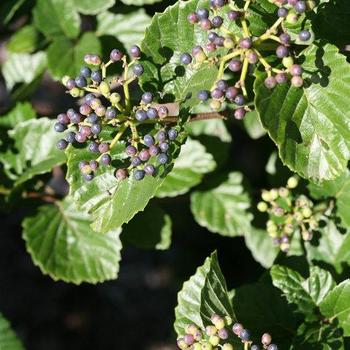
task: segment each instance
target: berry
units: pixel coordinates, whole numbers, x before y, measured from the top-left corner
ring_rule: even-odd
[[[194,13],[190,13],[187,18],[188,22],[192,24],[193,24],[197,23],[199,19],[197,14],[193,12]]]
[[[243,96],[244,95],[238,95],[236,96],[234,101],[236,105],[241,106],[243,106],[245,102],[245,100]]]
[[[67,89],[70,90],[71,90],[76,87],[76,84],[74,79],[68,79],[65,85],[66,85]]]
[[[250,337],[250,332],[248,330],[244,329],[240,332],[239,336],[242,340],[243,341],[248,341]]]
[[[113,107],[108,107],[106,111],[105,116],[108,119],[114,119],[117,115],[117,110]]]
[[[289,51],[287,47],[283,45],[279,45],[276,50],[276,54],[278,58],[283,58],[288,56],[289,55]]]
[[[110,97],[110,102],[114,105],[118,104],[121,100],[121,96],[117,93],[116,94],[115,92],[111,94]]]
[[[212,24],[210,20],[208,19],[202,19],[200,22],[201,28],[204,30],[210,30],[212,28]]]
[[[154,143],[154,139],[152,135],[148,134],[147,133],[144,137],[144,144],[149,147],[153,145]]]
[[[97,161],[95,160],[91,160],[89,163],[90,167],[92,171],[96,171],[98,169],[99,165]]]
[[[225,328],[221,328],[223,329],[219,329],[218,334],[219,338],[225,340],[227,339],[229,334],[228,333],[227,329]]]
[[[128,146],[127,146],[125,150],[126,154],[130,157],[136,155],[137,151],[137,150],[134,146],[130,145]]]
[[[80,114],[75,112],[70,118],[70,121],[74,124],[78,124],[80,123],[82,118]]]
[[[164,153],[162,153],[158,155],[157,159],[160,164],[166,164],[168,161],[168,156]]]
[[[210,103],[210,107],[212,110],[216,110],[218,111],[220,110],[222,105],[220,101],[218,100],[212,100]]]
[[[246,113],[246,110],[243,108],[239,108],[234,111],[234,115],[235,119],[240,120],[242,120],[244,117]]]
[[[250,349],[251,350],[260,350],[260,347],[257,345],[253,344]]]
[[[244,49],[250,49],[252,45],[252,42],[251,38],[244,38],[239,41],[239,46]]]
[[[102,81],[102,75],[100,71],[98,70],[94,70],[96,71],[92,71],[91,76],[91,78],[94,82],[99,83]]]
[[[88,137],[91,135],[91,128],[89,126],[83,125],[79,128],[79,131],[83,136]]]
[[[137,119],[140,122],[145,121],[147,119],[147,115],[146,111],[142,110],[138,110],[135,114],[136,121]]]
[[[180,57],[180,60],[182,64],[187,65],[191,63],[192,61],[192,57],[191,55],[187,53],[183,53]]]
[[[106,108],[103,106],[102,105],[98,106],[95,110],[95,112],[98,116],[102,117],[104,116],[106,112]]]
[[[80,75],[86,78],[89,78],[91,74],[91,69],[87,67],[82,67],[80,70]]]
[[[108,154],[103,154],[100,161],[103,165],[109,165],[111,162],[111,156]]]
[[[140,151],[139,156],[140,160],[144,162],[144,161],[148,161],[150,157],[149,151],[146,149],[144,149]]]
[[[293,65],[294,61],[292,57],[291,56],[283,58],[282,63],[286,68],[290,68]]]
[[[222,350],[233,350],[234,349],[232,345],[228,343],[225,343],[224,345],[223,343]]]
[[[198,328],[193,324],[189,324],[191,325],[187,325],[185,329],[186,334],[190,334],[194,335],[198,332]]]
[[[113,49],[110,54],[110,60],[114,62],[120,61],[124,55],[121,51],[117,49]]]
[[[238,89],[234,87],[229,87],[227,90],[225,95],[227,99],[230,99],[228,100],[233,101],[237,95],[238,93]]]
[[[220,338],[218,336],[214,335],[212,335],[211,337],[210,335],[209,342],[210,344],[214,346],[217,346],[220,342]]]
[[[292,87],[293,86],[297,88],[299,88],[303,86],[304,82],[303,78],[299,76],[293,76],[291,80]]]
[[[135,167],[139,166],[142,162],[140,158],[139,157],[136,157],[132,158],[131,162],[131,166],[134,167]]]
[[[86,63],[92,65],[100,65],[102,62],[101,58],[97,55],[91,54],[86,54],[84,57],[85,64]]]
[[[77,133],[75,136],[75,138],[78,143],[82,143],[86,142],[86,136],[82,135],[81,133]]]
[[[159,144],[159,147],[161,151],[165,153],[167,152],[169,148],[169,144],[167,142],[163,142]]]
[[[137,76],[141,76],[143,74],[144,70],[143,66],[140,64],[135,64],[133,67],[133,73]]]
[[[199,10],[198,8],[197,14],[198,18],[203,19],[207,19],[209,16],[209,11],[207,9],[201,8]]]
[[[204,342],[203,344],[202,342],[201,349],[202,350],[212,350],[213,348],[212,344],[211,344],[208,342]]]
[[[235,44],[233,40],[234,39],[232,39],[228,37],[224,39],[224,43],[223,43],[225,48],[230,49],[232,49],[233,48]]]
[[[145,176],[145,171],[143,170],[135,170],[133,174],[134,175],[134,179],[138,181],[142,180]]]
[[[115,172],[115,177],[119,180],[123,180],[127,178],[128,177],[128,173],[127,169],[117,169]]]
[[[229,70],[231,70],[233,72],[237,72],[241,70],[242,68],[242,64],[240,60],[234,59],[230,61],[228,66]]]
[[[209,95],[208,91],[204,90],[202,90],[198,92],[197,96],[199,100],[204,101],[208,100],[209,99]]]
[[[208,39],[210,42],[214,42],[217,37],[218,37],[217,33],[213,32],[210,32],[208,35]]]
[[[161,131],[158,132],[156,137],[159,142],[164,142],[167,138],[166,132],[161,130]]]
[[[220,16],[216,16],[212,18],[212,23],[215,28],[216,28],[220,27],[223,23],[223,18]]]
[[[258,55],[253,51],[249,51],[246,55],[247,58],[249,63],[252,64],[256,64],[258,61]]]
[[[225,80],[221,79],[222,80],[217,81],[216,85],[219,90],[226,91],[227,87],[228,89],[228,84]]]
[[[296,24],[298,21],[298,15],[294,13],[290,12],[287,16],[286,19],[287,23],[292,24]]]
[[[83,176],[86,181],[92,181],[94,177],[94,174],[90,173],[92,174],[84,174]]]
[[[104,81],[102,81],[99,86],[98,88],[101,94],[104,95],[108,95],[110,92],[110,87],[108,83]]]
[[[216,88],[217,89],[214,89],[211,93],[212,98],[217,99],[219,99],[223,97],[224,96],[224,92],[223,91]]]
[[[293,189],[297,187],[298,185],[298,179],[295,177],[290,177],[287,182],[287,186],[289,189]]]
[[[191,345],[193,344],[195,340],[194,341],[193,335],[189,334],[186,334],[183,338],[185,342],[187,345]]]
[[[151,164],[146,164],[148,165],[145,165],[144,169],[145,173],[152,176],[154,175],[156,171],[155,167]]]
[[[224,42],[225,38],[221,36],[219,36],[215,39],[214,44],[219,47],[223,47],[224,46]]]
[[[133,45],[130,49],[130,55],[134,58],[139,58],[141,55],[141,50],[139,46],[135,45]]]
[[[157,109],[156,109],[152,107],[148,109],[147,112],[147,117],[150,119],[154,119],[158,117],[158,113]]]
[[[239,335],[243,329],[243,328],[242,324],[239,323],[235,323],[232,328],[233,333],[237,335]]]
[[[93,142],[88,145],[88,149],[90,152],[97,153],[99,152],[99,147],[98,143],[94,142]]]
[[[268,89],[272,89],[277,85],[277,81],[276,81],[275,77],[271,76],[265,79],[264,84]]]
[[[62,150],[66,149],[68,145],[68,142],[66,140],[62,139],[58,141],[56,145],[57,149]]]
[[[142,101],[147,104],[152,102],[153,98],[153,96],[151,92],[146,92],[144,93],[143,93],[142,97]]]
[[[212,52],[216,50],[216,45],[213,43],[208,43],[206,46],[207,51]]]
[[[85,78],[82,76],[78,76],[75,80],[76,87],[77,86],[81,88],[86,87],[87,85],[87,83],[86,78]]]
[[[280,40],[282,44],[286,45],[290,43],[291,39],[290,35],[286,33],[282,33],[279,37]]]
[[[79,111],[82,115],[86,116],[90,114],[92,111],[91,107],[87,104],[84,104],[80,106]]]
[[[62,124],[69,124],[70,121],[68,117],[65,113],[62,113],[57,116],[57,121]]]
[[[171,128],[168,132],[168,136],[169,140],[173,140],[172,141],[176,139],[178,135],[178,134],[177,130],[172,128],[172,130]]]
[[[164,118],[167,117],[169,112],[167,107],[165,106],[160,106],[158,110],[158,114],[160,118]]]
[[[289,10],[283,7],[282,7],[280,8],[279,8],[277,13],[278,15],[278,17],[282,17],[285,18],[288,14],[289,11],[287,11]]]
[[[278,350],[278,348],[276,344],[270,344],[267,349],[268,350]]]
[[[259,202],[257,206],[257,209],[261,212],[266,212],[268,208],[268,206],[266,202]]]
[[[66,137],[66,141],[69,143],[73,143],[75,140],[75,134],[74,132],[70,132],[68,133],[67,133]]]
[[[183,338],[179,338],[177,341],[177,345],[180,350],[184,350],[188,348],[188,346],[184,340]],[[135,174],[134,175],[135,177]]]
[[[107,143],[101,143],[98,148],[99,152],[101,153],[105,153],[109,151],[109,144]]]
[[[152,156],[154,156],[158,155],[159,151],[159,148],[157,146],[153,145],[149,147],[149,154]]]
[[[306,5],[305,1],[299,1],[295,4],[294,8],[297,13],[304,13],[306,10]]]
[[[228,12],[228,19],[232,21],[236,21],[239,16],[239,12],[232,10]]]
[[[311,38],[311,34],[310,31],[306,30],[302,30],[299,34],[299,39],[302,41],[307,41]]]
[[[286,83],[288,79],[287,80],[287,75],[284,73],[277,73],[275,77],[277,83],[280,84]]]
[[[62,132],[66,129],[66,125],[62,124],[58,122],[54,124],[54,130],[57,132]]]

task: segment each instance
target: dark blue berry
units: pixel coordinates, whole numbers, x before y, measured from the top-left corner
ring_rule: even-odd
[[[86,78],[89,78],[91,74],[91,69],[87,67],[82,67],[80,70],[80,75]]]
[[[78,87],[82,88],[87,86],[87,83],[86,78],[85,78],[82,76],[78,76],[75,80],[75,82]]]
[[[298,1],[295,5],[294,7],[296,12],[298,13],[302,13],[306,11],[306,5],[305,1]]]
[[[168,156],[164,153],[162,153],[158,155],[157,159],[160,164],[166,164],[168,161]]]
[[[74,124],[79,124],[81,122],[82,116],[78,113],[75,112],[70,118],[71,122]]]
[[[62,132],[66,129],[66,125],[62,124],[58,122],[54,124],[54,130],[57,132]]]
[[[267,349],[268,350],[278,350],[278,348],[276,344],[270,344]]]
[[[86,103],[89,104],[90,104],[91,100],[95,98],[95,96],[91,93],[87,94],[84,98]]]
[[[197,96],[199,100],[204,101],[205,101],[209,99],[209,92],[205,90],[202,90],[198,92]]]
[[[192,61],[192,57],[191,55],[187,53],[183,53],[180,57],[180,60],[182,64],[187,65],[191,63]]]
[[[163,142],[159,144],[159,147],[161,151],[165,153],[167,152],[169,148],[169,144],[167,142]]]
[[[253,344],[250,349],[251,350],[260,350],[260,347],[257,345]]]
[[[222,80],[217,81],[216,85],[219,90],[226,91],[227,87],[228,89],[228,84],[225,80],[221,79]]]
[[[73,143],[75,140],[75,136],[77,135],[73,132],[68,132],[70,133],[67,133],[66,137],[66,141],[69,143]]]
[[[149,119],[154,119],[158,117],[158,113],[157,109],[156,109],[152,107],[147,110],[147,115]]]
[[[242,96],[244,95],[237,95],[234,101],[236,105],[237,104],[239,106],[240,106],[244,105],[245,101],[244,97]]]
[[[68,144],[68,142],[66,140],[62,139],[58,141],[56,146],[59,150],[63,150],[67,148]]]
[[[108,107],[106,111],[105,116],[108,119],[113,119],[115,118],[117,114],[117,110],[113,107]]]
[[[148,117],[146,111],[142,110],[138,110],[137,112],[136,110],[135,116],[136,120],[138,120],[140,122],[145,121]]]
[[[167,135],[166,135],[165,131],[162,131],[162,130],[158,132],[156,137],[159,142],[163,142],[167,139]]]
[[[200,19],[207,19],[209,16],[209,11],[207,9],[201,8],[199,10],[198,8],[197,15]]]
[[[147,164],[146,166],[145,164],[144,170],[146,174],[154,176],[152,175],[154,175],[156,170],[154,166],[151,164]]]
[[[244,329],[240,332],[239,337],[244,341],[248,341],[250,337],[250,332],[248,330]]]
[[[91,78],[94,82],[99,83],[102,81],[102,76],[101,71],[97,70],[93,71],[92,70],[91,77]]]
[[[283,7],[282,7],[278,9],[278,17],[283,17],[283,18],[287,16],[289,11],[287,11],[289,10]]]
[[[69,124],[70,121],[68,117],[65,113],[62,113],[57,116],[57,121],[62,124]]]
[[[144,93],[143,93],[142,97],[142,101],[147,104],[152,102],[153,98],[153,96],[151,92],[146,92]]]
[[[223,18],[220,16],[216,16],[212,18],[212,23],[215,28],[216,28],[220,27],[223,23]]]
[[[88,145],[88,149],[90,152],[97,153],[99,152],[99,147],[98,143],[94,142],[93,142]]]
[[[94,174],[92,173],[90,174],[83,174],[84,179],[87,181],[92,181],[94,177]]]
[[[139,46],[135,45],[133,45],[130,49],[130,55],[134,58],[139,58],[141,55],[141,50]]]
[[[148,134],[147,133],[144,137],[144,144],[148,147],[152,146],[154,143],[154,139],[152,135]]]
[[[279,45],[276,50],[276,53],[277,57],[282,58],[287,57],[289,54],[289,50],[286,46],[282,45]]]
[[[306,30],[302,30],[299,34],[299,39],[302,41],[307,41],[311,38],[311,34],[310,31]]]
[[[105,165],[109,165],[111,162],[111,158],[109,154],[103,154],[101,158],[100,162]]]
[[[169,141],[170,140],[175,140],[177,138],[178,134],[177,130],[175,129],[170,129],[168,132]]]
[[[124,55],[123,54],[120,50],[116,49],[113,49],[110,54],[110,60],[114,62],[120,61]]]
[[[139,157],[136,157],[132,158],[131,162],[131,166],[134,167],[135,167],[139,166],[142,162],[140,158]]]
[[[135,64],[133,67],[133,71],[136,76],[141,76],[143,74],[144,70],[143,66],[140,64]]]
[[[217,33],[213,32],[210,32],[208,35],[208,39],[210,42],[214,42],[217,37],[218,37]]]
[[[130,145],[126,147],[125,151],[127,155],[131,157],[132,156],[136,155],[137,151],[137,150],[134,146]]]
[[[145,171],[143,170],[135,170],[133,173],[135,180],[139,181],[143,179],[145,176]]]
[[[291,39],[290,35],[286,33],[282,33],[279,37],[279,38],[281,42],[281,43],[286,45],[290,43]]]
[[[98,120],[99,119],[97,115],[94,113],[93,113],[89,115],[86,119],[87,122],[93,124],[95,124]]]

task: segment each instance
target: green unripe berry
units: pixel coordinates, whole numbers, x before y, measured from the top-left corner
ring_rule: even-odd
[[[298,179],[295,177],[293,176],[289,178],[287,182],[287,186],[289,189],[293,189],[297,187],[298,185]]]
[[[203,344],[202,342],[201,349],[202,350],[212,350],[212,345],[210,343],[206,342],[204,342]]]
[[[224,47],[228,49],[230,49],[234,47],[235,45],[234,41],[230,38],[225,38],[224,43]]]
[[[197,333],[198,329],[194,324],[189,324],[191,325],[187,325],[185,329],[186,334],[188,334],[195,335]]]
[[[290,248],[290,244],[288,243],[281,243],[280,248],[283,252],[288,252],[289,248]]]
[[[312,210],[309,208],[303,208],[302,213],[303,217],[306,218],[310,218],[312,214]]]
[[[99,86],[99,91],[100,91],[102,95],[108,95],[110,92],[110,87],[108,83],[103,81],[102,81]]]
[[[220,342],[220,338],[218,336],[214,335],[212,336],[210,336],[209,341],[210,344],[214,346],[217,346]]]
[[[289,195],[289,190],[286,188],[282,188],[284,187],[280,188],[278,192],[280,197],[285,198]]]
[[[294,231],[294,226],[291,224],[287,224],[284,226],[284,230],[283,231],[287,234],[292,234]]]
[[[101,105],[101,101],[97,98],[94,98],[90,103],[91,108],[95,110],[95,109]]]
[[[268,208],[268,206],[266,202],[259,202],[257,206],[257,209],[261,212],[266,212]]]
[[[262,193],[262,199],[266,202],[270,202],[271,200],[271,196],[269,191],[264,190]]]
[[[309,10],[313,10],[316,6],[316,2],[313,0],[307,0],[306,3],[307,9]]]
[[[219,330],[225,327],[225,321],[221,318],[214,323],[215,327]]]
[[[70,78],[70,77],[66,75],[62,77],[61,81],[64,86],[66,86],[67,83]]]
[[[302,231],[302,237],[304,241],[311,241],[313,236],[312,232],[308,231]]]
[[[177,345],[179,349],[184,350],[188,348],[188,346],[184,340],[183,338],[179,338],[177,341]]]
[[[318,228],[318,223],[315,219],[311,218],[309,223],[310,229],[314,230]]]
[[[268,226],[267,229],[268,234],[273,238],[278,236],[277,235],[278,228],[275,224],[274,226]]]
[[[195,350],[201,350],[202,349],[202,345],[199,343],[195,343],[192,345],[192,349]]]
[[[208,336],[215,335],[217,332],[217,328],[214,326],[207,326],[206,329],[206,333]]]
[[[202,51],[199,51],[197,54],[196,52],[195,59],[197,63],[201,63],[205,61],[207,58],[207,56],[204,51],[200,50]]]
[[[210,103],[210,107],[212,110],[216,110],[217,111],[221,109],[221,105],[222,105],[220,101],[216,100],[212,100]]]
[[[117,104],[121,101],[121,97],[120,94],[119,94],[115,92],[111,94],[109,98],[111,103],[115,105],[116,104]]]
[[[296,212],[294,215],[296,221],[301,222],[302,222],[304,218],[301,212]]]
[[[282,61],[282,63],[284,67],[289,69],[294,63],[294,61],[292,57],[290,56],[286,57],[284,57]]]
[[[298,20],[298,15],[295,13],[291,12],[287,15],[286,20],[286,22],[290,24],[296,24]]]
[[[230,316],[226,316],[224,317],[225,319],[226,325],[229,326],[231,325],[233,321],[231,317]]]
[[[226,343],[222,346],[222,350],[233,350],[233,346],[231,344],[227,343]]]
[[[70,95],[74,98],[76,98],[80,96],[80,89],[75,87],[76,88],[74,88],[69,91]]]
[[[81,169],[81,173],[85,175],[88,175],[92,173],[92,169],[91,169],[90,165],[84,165]]]
[[[272,201],[276,200],[278,197],[279,196],[278,191],[277,189],[271,189],[270,192],[270,197]]]

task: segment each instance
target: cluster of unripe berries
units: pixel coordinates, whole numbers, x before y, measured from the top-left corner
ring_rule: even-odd
[[[280,84],[284,84],[289,81],[293,87],[302,87],[304,83],[302,76],[303,71],[301,66],[295,63],[293,56],[292,38],[284,29],[283,22],[294,23],[312,6],[311,2],[292,0],[269,0],[279,6],[276,12],[277,19],[274,25],[259,37],[254,37],[249,30],[249,23],[245,20],[250,8],[239,9],[234,2],[215,0],[209,2],[209,9],[201,8],[188,15],[188,21],[193,24],[208,32],[208,42],[203,46],[195,46],[191,53],[183,53],[180,57],[181,63],[185,65],[191,64],[195,65],[207,61],[221,64],[217,82],[210,91],[199,91],[198,98],[202,101],[213,99],[210,105],[213,110],[220,110],[225,99],[230,103],[235,105],[234,116],[238,119],[242,119],[249,108],[244,108],[246,96],[245,81],[250,65],[262,64],[268,75],[265,81],[265,85],[269,90]],[[276,57],[282,60],[276,67],[272,67],[263,56],[259,48],[262,43],[267,40],[275,44]],[[228,29],[230,22],[241,22],[242,33],[239,37]],[[301,42],[308,42],[312,37],[311,31],[304,29],[298,35]],[[224,72],[230,72],[233,81],[226,87],[222,77]]]
[[[267,222],[267,232],[273,239],[275,244],[279,246],[282,251],[286,252],[289,251],[291,239],[294,233],[300,231],[302,238],[306,241],[310,241],[313,236],[313,231],[318,228],[318,214],[314,209],[313,202],[304,195],[294,196],[291,190],[297,187],[298,183],[298,179],[294,176],[288,179],[286,187],[274,188],[268,191],[264,190],[262,193],[262,197],[263,201],[259,202],[257,207],[260,212],[267,212],[269,215],[269,219]]]
[[[70,109],[65,113],[58,114],[54,130],[60,133],[66,131],[65,137],[57,142],[57,149],[64,150],[70,144],[79,148],[83,145],[93,154],[95,159],[79,162],[79,168],[84,178],[89,181],[93,179],[96,171],[101,165],[106,166],[110,165],[113,160],[111,151],[115,144],[123,138],[128,145],[125,151],[127,156],[130,160],[128,166],[115,170],[115,175],[118,180],[122,180],[128,177],[132,169],[135,180],[142,180],[146,174],[154,176],[158,166],[166,164],[169,158],[168,152],[171,142],[177,138],[177,129],[156,129],[155,127],[160,121],[168,116],[168,108],[164,105],[160,105],[154,102],[156,97],[150,92],[144,92],[140,102],[136,105],[132,106],[129,94],[129,84],[143,73],[143,67],[138,60],[142,54],[139,47],[135,45],[130,49],[131,62],[128,63],[126,56],[118,49],[111,50],[110,59],[105,65],[98,55],[91,54],[85,55],[84,61],[88,65],[80,68],[80,75],[74,79],[69,77],[64,77],[63,82],[71,96],[81,97],[79,110]],[[109,80],[106,76],[106,68],[116,62],[121,62],[124,69],[122,76]],[[137,127],[142,124],[143,137],[138,134]],[[112,90],[123,87],[123,95]],[[124,136],[128,129],[131,131],[129,137]],[[155,156],[155,161],[151,158]]]
[[[232,320],[229,316],[221,317],[214,313],[211,317],[211,325],[209,325],[203,330],[199,329],[196,325],[192,324],[186,326],[185,330],[186,334],[182,337],[178,338],[177,343],[178,348],[182,350],[234,350],[233,345],[228,341],[232,329],[232,335],[237,336],[245,345],[245,349],[257,350],[261,349],[259,345],[253,343],[250,339],[250,332],[239,323],[232,324]],[[278,350],[277,345],[273,344],[271,337],[267,332],[261,337],[262,348],[269,350]]]

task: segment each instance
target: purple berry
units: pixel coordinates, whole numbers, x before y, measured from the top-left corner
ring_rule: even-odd
[[[208,43],[206,46],[207,51],[212,52],[216,50],[216,45],[213,43]]]
[[[130,145],[128,146],[127,146],[125,150],[126,154],[130,157],[135,156],[137,152],[137,150],[134,146]]]
[[[240,332],[239,336],[242,340],[243,341],[248,341],[250,337],[250,332],[248,330],[244,329]]]
[[[160,164],[166,164],[168,161],[168,156],[164,153],[162,153],[158,155],[157,159]]]
[[[109,151],[109,147],[110,148],[108,143],[101,143],[98,148],[99,152],[101,153],[105,153]]]
[[[144,70],[143,66],[140,64],[135,64],[133,67],[133,73],[137,76],[141,76],[143,74]]]
[[[227,339],[229,335],[227,329],[223,328],[219,330],[218,333],[219,338],[225,340]]]
[[[162,130],[158,132],[156,137],[159,142],[163,142],[167,139],[167,135],[166,135],[165,131],[162,131]]]
[[[208,91],[204,90],[202,90],[198,92],[197,96],[199,100],[203,101],[207,101],[209,99],[209,95]]]
[[[287,11],[289,10],[283,7],[282,7],[280,8],[279,8],[277,13],[278,15],[278,17],[287,17],[289,11]]]
[[[156,109],[152,107],[148,109],[147,112],[147,117],[150,119],[154,119],[158,117],[158,113],[157,109]]]
[[[140,158],[139,157],[136,157],[132,158],[131,162],[131,166],[134,167],[135,167],[139,166],[142,162]]]
[[[306,5],[305,1],[297,1],[297,2],[294,7],[295,11],[298,13],[304,13],[306,10]]]
[[[296,64],[295,64],[290,67],[290,72],[292,76],[301,76],[303,71],[301,66]]]
[[[237,59],[234,59],[230,61],[228,66],[229,70],[231,70],[233,72],[239,72],[242,68],[242,63],[241,61]]]
[[[192,61],[192,57],[191,55],[187,53],[183,53],[180,57],[180,60],[182,64],[187,65],[191,63]]]
[[[216,86],[219,90],[224,91],[226,91],[227,87],[228,89],[228,84],[226,80],[220,79],[222,80],[217,81]]]
[[[250,49],[252,45],[252,41],[251,38],[242,38],[244,39],[240,39],[239,46],[244,49]]]
[[[146,149],[144,149],[140,151],[139,156],[138,156],[140,160],[144,162],[145,161],[147,161],[150,157],[149,151]]]
[[[159,154],[159,148],[157,146],[153,145],[149,147],[149,153],[151,156],[155,156]]]
[[[68,90],[71,90],[76,87],[76,84],[74,79],[68,79],[66,83],[66,86]]]
[[[231,101],[235,100],[234,99],[238,94],[238,89],[234,87],[229,87],[226,92],[226,98],[230,100]]]
[[[234,113],[234,118],[237,120],[242,120],[244,117],[246,113],[246,110],[243,108],[239,108],[235,110]]]
[[[159,147],[161,151],[165,153],[167,152],[169,148],[169,144],[167,142],[163,142],[159,144]]]
[[[282,33],[279,37],[279,38],[281,42],[281,43],[286,45],[290,43],[291,39],[290,35],[286,33]]]
[[[287,47],[283,45],[279,45],[276,50],[276,53],[277,57],[282,58],[287,57],[289,55],[289,51]]]
[[[75,138],[78,143],[82,143],[86,142],[86,136],[82,135],[81,133],[77,133],[75,136]]]
[[[198,18],[202,20],[203,19],[207,19],[209,16],[209,11],[207,9],[201,8],[197,10],[197,14]]]
[[[88,137],[91,135],[91,128],[89,126],[83,125],[79,128],[79,132],[82,133],[80,134],[87,138]]]
[[[99,147],[98,143],[94,142],[93,142],[89,144],[88,147],[88,151],[95,153],[98,153],[99,151]]]
[[[90,167],[92,171],[96,171],[98,168],[99,167],[99,163],[95,160],[91,160],[89,163]]]
[[[188,345],[192,345],[195,341],[193,335],[187,334],[183,337],[183,338],[186,344]]]
[[[62,124],[69,124],[70,121],[67,115],[68,114],[62,113],[60,113],[57,117],[57,121]]]
[[[293,76],[291,80],[292,87],[293,86],[299,88],[303,86],[304,82],[303,78],[299,76]]]
[[[273,89],[277,84],[277,82],[275,78],[276,77],[271,76],[269,77],[267,77],[264,82],[265,86],[269,89]]]
[[[128,177],[128,173],[127,169],[117,169],[115,172],[115,177],[119,180],[123,180],[127,178]]]
[[[219,99],[223,97],[224,96],[224,92],[221,90],[217,88],[215,89],[211,92],[211,94],[212,98],[217,99]]]
[[[223,23],[223,18],[220,16],[216,16],[212,18],[212,23],[215,28],[219,28]]]
[[[152,146],[154,143],[154,139],[152,135],[148,134],[147,133],[144,137],[144,144],[148,147]]]
[[[245,104],[245,100],[243,95],[238,95],[236,96],[234,101],[236,105],[241,106],[243,106]]]
[[[68,142],[66,140],[62,139],[58,141],[56,145],[57,149],[62,150],[66,149],[68,145]]]
[[[177,130],[172,128],[172,129],[169,130],[168,133],[169,140],[173,141],[174,140],[177,138],[178,134]]]
[[[153,99],[153,96],[151,92],[146,92],[144,93],[143,93],[142,97],[142,101],[147,104],[151,103]]]
[[[70,118],[71,123],[75,124],[79,124],[81,122],[82,116],[78,113],[74,112],[74,113]]]
[[[119,49],[113,49],[110,54],[110,60],[114,62],[120,61],[124,55]]]
[[[148,165],[145,165],[144,169],[145,173],[152,176],[154,175],[156,170],[154,166],[150,164],[146,164]]]
[[[141,55],[141,50],[139,46],[135,45],[133,45],[130,49],[130,55],[134,58],[139,58]]]
[[[276,81],[278,84],[282,84],[286,83],[288,79],[287,80],[287,76],[286,73],[277,73],[275,77]]]
[[[140,122],[141,122],[145,121],[148,117],[146,111],[142,110],[138,110],[137,112],[136,110],[135,116],[136,120]]]
[[[105,165],[109,165],[111,162],[111,156],[108,154],[103,154],[100,161],[101,163],[101,164]]]
[[[235,323],[232,328],[233,333],[237,335],[238,336],[241,332],[243,329],[243,328],[242,324],[238,323]]]
[[[194,13],[190,13],[187,18],[188,22],[192,24],[194,24],[198,22],[199,18],[197,14],[193,12]]]
[[[108,107],[105,113],[105,117],[108,119],[114,119],[117,115],[117,110],[113,107]]]
[[[311,38],[311,34],[310,31],[306,30],[302,30],[299,34],[299,39],[304,42],[309,40]]]
[[[256,64],[258,61],[258,56],[255,51],[251,51],[247,52],[246,56],[248,60],[249,63],[252,64]]]
[[[208,35],[208,39],[210,42],[214,42],[217,37],[218,37],[217,33],[213,32],[210,32]]]
[[[228,19],[232,21],[236,21],[239,16],[239,12],[232,10],[228,12]]]
[[[202,19],[200,22],[201,28],[204,30],[210,30],[212,28],[212,24],[210,20],[208,19]]]

